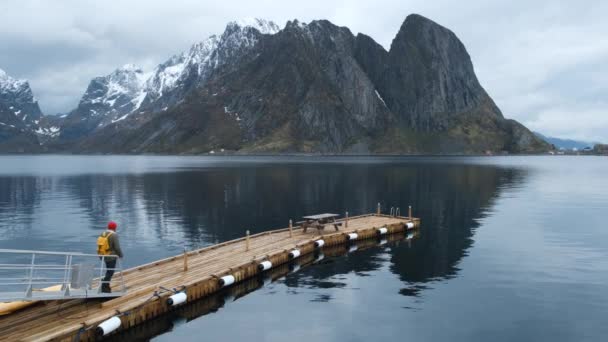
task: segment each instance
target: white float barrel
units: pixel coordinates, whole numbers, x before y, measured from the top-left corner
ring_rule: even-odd
[[[221,277],[219,280],[220,286],[225,287],[231,285],[235,282],[235,277],[232,275],[226,275],[228,276]]]
[[[120,327],[121,325],[121,321],[119,317],[115,316],[99,324],[97,328],[96,327],[96,332],[98,336],[104,336],[114,331]]]
[[[387,234],[388,230],[386,227],[381,227],[383,228],[379,228],[377,231],[377,232],[379,235],[383,235]]]
[[[295,249],[289,252],[289,257],[290,259],[294,259],[300,256],[301,254],[300,250],[299,249]]]
[[[348,235],[348,239],[351,240],[356,240],[358,238],[358,234],[356,233],[349,233]]]
[[[324,246],[325,242],[324,240],[320,239],[314,242],[316,248],[320,248]]]
[[[261,271],[265,271],[270,269],[271,267],[272,269],[272,263],[270,261],[266,260],[267,261],[264,261],[258,265],[258,270]]]
[[[412,222],[407,222],[406,225],[407,229],[410,229],[414,228],[414,223]]]
[[[187,298],[187,294],[184,292],[180,292],[170,296],[167,300],[167,304],[173,306],[175,306],[183,303],[186,302]]]

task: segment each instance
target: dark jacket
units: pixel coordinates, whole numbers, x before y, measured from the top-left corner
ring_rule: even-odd
[[[110,252],[112,255],[116,255],[122,258],[123,254],[120,246],[118,234],[115,232],[111,232],[113,233],[109,235],[108,240]]]

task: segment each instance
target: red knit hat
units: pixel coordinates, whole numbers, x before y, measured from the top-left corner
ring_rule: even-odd
[[[116,222],[112,221],[110,221],[107,226],[108,229],[112,230],[116,230],[117,226]]]

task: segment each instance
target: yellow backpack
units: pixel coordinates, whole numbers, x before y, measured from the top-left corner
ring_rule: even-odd
[[[100,255],[110,255],[110,252],[109,237],[114,233],[110,232],[104,232],[98,237],[97,242],[97,254]]]

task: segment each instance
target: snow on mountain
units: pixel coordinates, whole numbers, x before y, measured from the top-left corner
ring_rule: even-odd
[[[182,101],[189,91],[204,84],[219,67],[230,65],[257,43],[262,34],[273,34],[281,30],[273,22],[261,19],[247,19],[236,22],[230,22],[221,36],[213,35],[201,42],[195,44],[187,51],[173,56],[148,73],[131,64],[127,64],[106,76],[94,78],[90,83],[77,108],[67,116],[61,130],[61,137],[68,139],[76,139],[90,132],[124,120],[135,114],[164,111]]]
[[[39,120],[42,114],[37,101],[34,97],[28,82],[27,80],[15,79],[8,75],[4,70],[0,69],[0,103],[2,103],[26,126],[32,125],[35,120]]]
[[[51,126],[49,127],[38,127],[34,132],[40,135],[43,135],[51,137],[55,137],[59,135],[60,131],[60,127],[55,126]]]
[[[24,86],[27,82],[26,80],[21,80],[15,79],[9,76],[4,70],[0,69],[0,90],[4,92],[4,91],[8,92],[9,91],[13,92],[17,91]]]
[[[150,78],[146,81],[144,92],[148,95],[147,103],[151,103],[162,97],[165,93],[169,92],[183,84],[193,74],[197,78],[206,73],[213,64],[210,60],[212,53],[216,50],[219,40],[218,36],[212,35],[207,40],[193,45],[190,50],[179,55],[172,56],[169,60],[161,64],[155,69]]]
[[[139,107],[145,95],[143,91],[144,85],[150,74],[145,73],[139,68],[132,64],[128,64],[117,69],[109,75],[93,79],[90,83],[86,91],[79,104],[79,108],[86,110],[93,116],[105,116],[108,118],[103,121],[110,121],[118,117],[130,112]]]
[[[265,34],[274,34],[280,32],[280,27],[274,23],[274,22],[258,18],[246,18],[231,23],[233,23],[242,28],[249,27],[257,29],[260,33]]]
[[[256,44],[260,34],[276,34],[280,29],[274,22],[261,19],[245,19],[243,20],[230,22],[221,36],[213,35],[201,42],[194,44],[189,51],[174,56],[154,70],[153,75],[146,83],[146,89],[147,97],[144,102],[149,106],[166,94],[170,94],[165,100],[153,106],[153,110],[159,110],[173,104],[181,99],[183,92],[191,87],[203,84],[218,67],[228,64],[236,57]],[[182,90],[173,95],[176,89]]]

